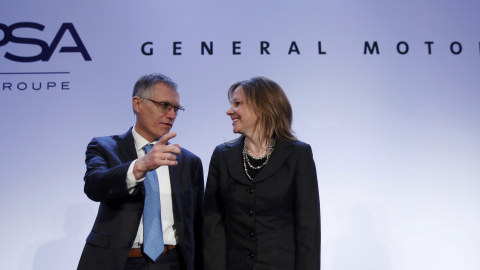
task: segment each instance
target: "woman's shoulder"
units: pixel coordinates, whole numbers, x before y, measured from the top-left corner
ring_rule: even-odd
[[[311,148],[309,144],[299,140],[291,140],[293,141],[288,141],[282,142],[288,146],[294,147],[300,149]]]
[[[215,150],[223,150],[239,146],[240,145],[242,145],[243,141],[243,136],[241,136],[237,138],[229,141],[227,141],[216,146]]]

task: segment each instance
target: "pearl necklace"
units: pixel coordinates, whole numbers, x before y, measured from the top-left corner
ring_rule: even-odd
[[[259,154],[254,154],[251,150],[247,148],[247,152],[248,156],[256,160],[260,160],[265,158],[268,153],[267,149],[269,149],[269,145],[268,145],[262,149],[257,153]],[[264,152],[265,150],[265,154],[261,156],[259,155]]]
[[[250,180],[254,180],[253,179],[248,173],[247,164],[249,168],[256,170],[258,170],[265,166],[268,162],[273,151],[275,144],[276,140],[270,140],[268,145],[268,149],[266,153],[266,159],[264,163],[258,166],[253,166],[250,162],[248,158],[248,153],[249,151],[247,146],[246,141],[244,141],[244,145],[242,153],[243,153],[243,157],[244,169],[247,176]],[[258,160],[263,159],[263,157],[251,157]]]

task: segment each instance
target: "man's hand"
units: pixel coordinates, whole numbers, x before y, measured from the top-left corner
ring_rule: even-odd
[[[168,140],[175,137],[177,134],[176,132],[172,132],[163,136],[152,148],[144,157],[137,159],[133,169],[133,172],[136,179],[143,178],[148,171],[154,170],[163,165],[170,166],[174,166],[178,164],[177,157],[176,155],[180,155],[181,151],[178,144],[173,144],[167,145]]]

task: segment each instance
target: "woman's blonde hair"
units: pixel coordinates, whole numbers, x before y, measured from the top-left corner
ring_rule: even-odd
[[[232,102],[233,93],[240,85],[244,93],[246,105],[250,107],[258,116],[257,129],[260,140],[267,141],[271,139],[276,139],[282,141],[288,141],[297,140],[291,127],[293,119],[291,105],[286,95],[281,87],[274,81],[264,77],[253,77],[253,78],[235,83],[229,88],[228,95],[229,102]]]

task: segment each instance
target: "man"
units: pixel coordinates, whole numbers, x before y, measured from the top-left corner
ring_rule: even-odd
[[[89,198],[100,203],[96,220],[88,237],[78,266],[79,270],[158,269],[201,269],[201,231],[204,188],[202,163],[198,157],[176,144],[169,144],[168,140],[176,136],[175,132],[169,133],[179,112],[185,110],[181,106],[176,84],[169,78],[161,74],[149,74],[139,78],[134,87],[132,103],[136,121],[135,126],[122,135],[93,138],[87,147],[86,156],[87,170],[84,179],[85,183],[84,190]]]

